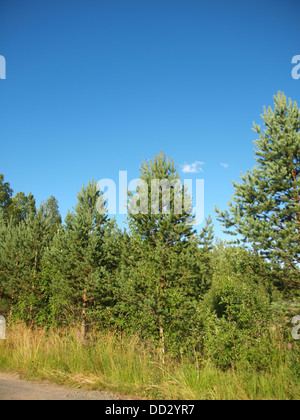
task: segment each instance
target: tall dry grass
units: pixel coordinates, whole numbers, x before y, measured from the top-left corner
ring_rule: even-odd
[[[0,370],[17,372],[28,378],[46,379],[56,383],[91,389],[98,389],[133,395],[149,399],[300,399],[299,385],[290,371],[290,367],[284,364],[273,372],[257,372],[253,370],[240,369],[223,371],[216,368],[212,363],[195,358],[191,360],[183,357],[178,361],[166,358],[165,363],[161,364],[159,357],[153,349],[143,343],[135,336],[123,337],[113,332],[98,332],[87,336],[86,342],[82,344],[76,329],[62,330],[30,329],[22,325],[8,327],[6,340],[0,340]]]

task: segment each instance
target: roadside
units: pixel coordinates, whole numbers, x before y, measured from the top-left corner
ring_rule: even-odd
[[[70,388],[60,385],[56,385],[43,381],[27,381],[19,378],[18,374],[4,373],[0,372],[0,400],[112,400],[131,399],[128,397],[123,397],[104,391],[92,391]]]

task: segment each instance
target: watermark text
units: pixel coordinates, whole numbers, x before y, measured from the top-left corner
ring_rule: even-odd
[[[4,56],[0,55],[0,79],[6,79],[6,61]]]
[[[292,69],[291,75],[292,73],[292,78],[296,80],[300,79],[300,55],[294,55],[292,59],[292,64],[296,64]]]
[[[5,332],[6,334],[6,321],[4,317],[0,315],[0,339],[6,339]]]
[[[291,324],[296,324],[294,328],[293,328],[291,333],[293,338],[296,340],[299,340],[300,338],[300,332],[298,332],[300,329],[300,315],[297,315],[293,317],[291,321],[293,323]]]
[[[127,171],[119,171],[119,184],[117,189],[116,183],[111,179],[101,179],[97,184],[99,190],[103,192],[97,203],[97,210],[101,215],[107,212],[111,215],[138,214],[149,214],[153,215],[164,214],[184,214],[190,216],[189,220],[190,224],[199,225],[204,221],[204,179],[185,179],[182,184],[181,179],[175,179],[171,180],[165,179],[152,179],[148,182],[139,178],[131,180],[128,184],[127,175]],[[192,205],[192,195],[195,199],[195,206]],[[117,209],[117,195],[118,197],[118,212]],[[129,199],[127,199],[129,191]]]

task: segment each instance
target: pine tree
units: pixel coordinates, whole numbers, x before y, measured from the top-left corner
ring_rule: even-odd
[[[153,160],[143,162],[140,168],[140,177],[141,185],[137,186],[135,194],[129,193],[129,200],[128,204],[129,212],[129,226],[132,232],[136,231],[140,237],[149,242],[154,246],[158,240],[164,242],[166,247],[173,243],[183,247],[188,240],[195,232],[191,225],[194,219],[191,210],[191,199],[186,193],[179,176],[173,160],[172,160],[161,151],[160,154],[155,156]]]
[[[47,317],[49,297],[49,286],[41,276],[45,252],[49,245],[51,240],[49,232],[50,225],[48,220],[40,214],[30,214],[23,220],[16,224],[14,219],[10,219],[5,223],[0,223],[0,235],[1,239],[0,248],[0,283],[1,295],[10,307],[10,315],[28,322],[44,322]]]
[[[95,182],[91,181],[87,186],[82,188],[78,195],[78,200],[73,213],[68,213],[65,219],[65,227],[57,232],[54,238],[52,247],[48,257],[54,277],[52,288],[53,297],[52,299],[56,317],[61,311],[66,317],[68,323],[70,319],[70,314],[75,313],[74,319],[81,321],[81,338],[84,342],[88,320],[92,320],[95,313],[103,307],[103,299],[106,293],[105,259],[102,246],[104,241],[105,232],[109,225],[107,215],[101,214],[97,210],[97,202],[101,194]]]
[[[11,200],[13,192],[8,182],[4,182],[4,175],[0,173],[0,216],[6,218],[8,209],[11,204]]]
[[[15,224],[17,224],[26,219],[30,215],[36,215],[36,203],[33,195],[30,192],[27,197],[23,192],[17,192],[12,198],[10,205],[8,209],[8,217],[12,218]]]
[[[61,216],[59,212],[59,209],[57,200],[54,196],[50,196],[46,201],[41,203],[38,211],[46,218],[48,219],[51,227],[50,230],[50,235],[53,236],[57,231],[61,225],[62,221]]]
[[[137,187],[134,194],[129,193],[129,207],[128,222],[131,234],[127,249],[124,248],[123,257],[120,267],[120,283],[118,307],[120,312],[120,324],[125,319],[128,327],[137,331],[144,337],[152,338],[158,345],[162,360],[164,360],[165,349],[179,351],[180,343],[183,336],[191,336],[193,321],[199,299],[206,289],[205,270],[199,247],[200,240],[192,226],[191,201],[180,184],[180,179],[173,161],[161,152],[153,160],[142,164],[140,178],[143,182]],[[159,189],[151,190],[151,186],[157,187],[160,183]],[[205,232],[202,239],[208,237]],[[188,204],[184,209],[184,201]],[[163,190],[169,187],[169,192]]]
[[[34,196],[30,192],[27,197],[24,192],[18,192],[13,197],[13,191],[10,186],[9,182],[4,182],[4,176],[0,173],[0,216],[7,220],[11,217],[17,225],[21,220],[23,220],[30,214],[36,214],[36,208]]]
[[[262,117],[265,126],[264,130],[254,123],[254,131],[259,135],[259,139],[254,142],[256,148],[255,152],[257,165],[244,175],[242,174],[240,183],[233,183],[235,189],[233,198],[233,202],[229,202],[229,211],[223,211],[216,209],[218,217],[229,233],[241,236],[244,243],[250,243],[254,249],[269,259],[282,263],[292,269],[299,278],[300,248],[300,110],[297,106],[296,102],[288,101],[284,94],[279,92],[274,98],[274,110],[265,108]]]

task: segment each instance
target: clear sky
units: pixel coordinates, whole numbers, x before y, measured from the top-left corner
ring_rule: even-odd
[[[0,0],[0,54],[6,58],[6,80],[0,80],[0,137],[1,141],[0,170],[15,191],[33,192],[38,204],[52,195],[57,198],[62,216],[75,205],[78,190],[91,179],[112,178],[117,184],[119,171],[128,171],[128,180],[138,177],[141,160],[151,158],[161,150],[174,159],[182,178],[205,179],[205,216],[211,215],[215,223],[216,235],[223,236],[214,214],[214,204],[224,209],[233,192],[232,180],[238,181],[241,173],[254,166],[253,140],[257,137],[251,129],[253,121],[260,123],[263,105],[272,105],[274,95],[280,90],[300,104],[300,81],[291,77],[292,57],[300,54],[300,0],[221,1],[179,0]]]

